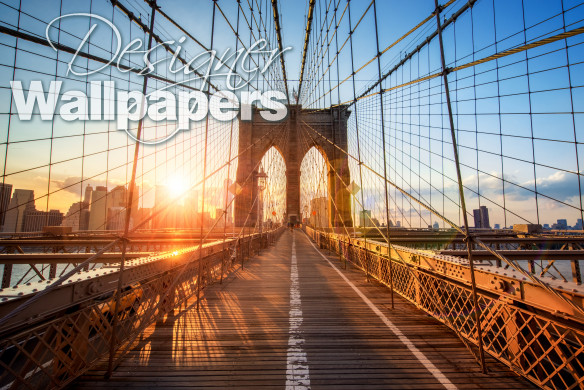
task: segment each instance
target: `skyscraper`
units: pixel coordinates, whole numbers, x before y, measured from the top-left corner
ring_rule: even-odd
[[[127,209],[124,207],[108,207],[107,226],[107,230],[115,230],[122,231],[125,229],[125,225]],[[134,218],[130,217],[130,222],[129,229],[133,228],[133,219]]]
[[[84,200],[82,201],[88,204],[89,204],[91,200],[91,195],[93,191],[93,187],[92,186],[88,184],[85,189]]]
[[[482,222],[480,209],[474,209],[473,211],[474,227],[477,228],[481,228],[482,226]]]
[[[318,198],[313,198],[310,203],[310,223],[313,227],[320,228],[329,228],[328,215],[328,201],[327,197],[320,197]]]
[[[71,227],[73,231],[88,230],[89,221],[90,213],[89,206],[91,202],[91,198],[93,191],[93,187],[88,183],[85,189],[83,201],[74,203],[71,205],[68,211],[63,219],[62,226]]]
[[[479,209],[474,209],[473,211],[474,223],[474,227],[477,228],[490,228],[489,216],[487,207],[485,206],[480,206]]]
[[[10,202],[12,193],[12,184],[0,183],[0,230],[4,224],[6,211]]]
[[[127,192],[125,186],[117,186],[111,190],[108,195],[108,207],[126,207]]]
[[[34,196],[34,190],[16,189],[14,192],[6,213],[3,231],[8,232],[20,232],[24,231],[25,213],[35,211]]]
[[[98,186],[91,192],[90,199],[90,211],[89,215],[88,230],[105,230],[107,226],[106,225],[107,212],[108,208],[107,199],[107,187],[102,186]]]
[[[67,226],[72,228],[72,231],[87,230],[88,205],[88,203],[82,202],[76,202],[71,205],[69,209],[62,222],[62,226]]]
[[[373,227],[374,225],[371,218],[371,210],[362,210],[359,212],[360,220],[360,226],[363,227]]]
[[[108,193],[107,200],[107,216],[105,225],[107,230],[123,230],[125,227],[126,212],[129,193],[125,186],[117,186]],[[133,209],[137,209],[136,191],[135,190],[133,200]],[[130,214],[131,223],[132,221],[132,214]]]
[[[557,225],[556,229],[561,230],[567,230],[568,226],[567,221],[567,219],[558,219],[557,222],[556,226]]]

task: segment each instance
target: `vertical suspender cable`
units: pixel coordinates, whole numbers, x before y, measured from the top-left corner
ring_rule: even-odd
[[[387,164],[386,149],[385,134],[384,111],[383,91],[382,82],[379,82],[379,88],[381,129],[382,137],[382,144],[384,171],[384,186],[385,200],[386,222],[386,238],[388,247],[389,276],[391,295],[391,308],[394,309],[394,297],[393,274],[391,252],[389,205],[388,189],[387,176]],[[376,9],[376,1],[373,0],[373,7],[375,28],[376,46],[377,53],[378,75],[380,81],[382,76],[381,69],[381,54],[379,48],[379,34]]]
[[[202,206],[200,220],[200,235],[199,256],[199,260],[197,276],[197,303],[196,307],[198,311],[200,307],[200,294],[202,278],[202,271],[204,234],[203,233],[204,223],[205,197],[207,166],[208,144],[209,116],[209,113],[206,117],[204,147],[203,176],[202,189]],[[213,0],[212,15],[210,50],[213,50],[214,27],[215,23],[216,0]],[[207,81],[206,87],[208,93],[210,89],[210,85]]]
[[[337,91],[337,105],[340,107],[337,110],[337,117],[339,125],[341,122],[341,110],[340,103],[341,105],[340,92],[340,78],[339,60],[338,56],[339,52],[338,35],[338,27],[337,14],[338,8],[341,0],[339,0],[334,9],[334,18],[335,30],[334,34],[335,38],[335,55],[336,63],[337,85],[336,89]],[[347,251],[347,257],[345,257],[344,258],[344,269],[346,269],[347,263],[347,258],[350,255],[350,250],[352,243],[350,236],[349,237],[349,248]],[[353,219],[352,223],[353,233],[355,229],[355,222]],[[343,172],[341,170],[341,178]],[[335,153],[337,148],[335,146]],[[342,183],[338,184],[341,185]],[[351,194],[348,195],[351,196]],[[344,220],[343,223],[344,226]]]
[[[471,279],[473,304],[476,317],[477,335],[481,367],[483,373],[487,373],[483,344],[481,317],[481,310],[478,301],[474,268],[474,263],[472,253],[473,239],[469,232],[468,218],[463,187],[460,166],[457,143],[455,132],[451,101],[450,95],[444,51],[441,22],[440,19],[441,8],[438,3],[438,0],[434,0],[436,8],[435,13],[439,41],[442,72],[448,112],[451,136],[457,176],[459,193],[464,224],[465,238],[467,248]]]
[[[122,249],[119,275],[116,292],[115,303],[109,354],[108,369],[106,373],[106,377],[110,377],[112,373],[115,350],[116,338],[116,331],[118,320],[118,312],[120,305],[126,254],[127,248],[127,238],[129,230],[131,211],[133,207],[133,196],[135,189],[136,174],[139,151],[140,141],[142,134],[146,95],[148,80],[148,74],[144,74],[142,93],[143,96],[140,111],[140,118],[138,125],[135,144],[131,178],[128,191],[123,240],[122,241]],[[150,22],[150,28],[148,34],[148,57],[152,47],[153,33],[156,9],[156,0],[153,0],[150,4],[152,10]]]
[[[232,146],[233,136],[233,129],[234,123],[232,119],[230,129],[229,147],[228,156],[227,174],[225,182],[224,180],[225,188],[225,198],[224,217],[223,240],[223,253],[221,265],[221,271],[220,284],[223,280],[224,266],[225,243],[226,239],[227,217],[228,213],[227,212],[229,195],[229,186],[228,186],[230,175]],[[235,53],[238,49],[239,26],[240,12],[240,8],[238,5],[237,14],[237,20],[235,38]],[[237,0],[238,4],[240,3],[240,0]]]
[[[357,143],[357,153],[359,168],[359,173],[361,188],[361,213],[363,217],[365,221],[364,204],[364,190],[362,170],[362,163],[360,151],[360,143],[358,119],[358,115],[355,80],[354,60],[353,49],[353,38],[352,40],[353,32],[351,18],[351,11],[350,0],[347,0],[348,6],[349,35],[351,62],[351,72],[353,95],[353,99],[355,106],[355,113],[354,111]],[[365,262],[367,280],[369,280],[369,267],[367,243],[367,237],[364,229],[364,240]]]

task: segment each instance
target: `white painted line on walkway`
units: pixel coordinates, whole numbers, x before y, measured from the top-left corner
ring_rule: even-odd
[[[298,271],[295,244],[295,237],[293,233],[292,238],[291,271],[290,300],[289,323],[289,337],[287,355],[286,390],[301,390],[310,389],[310,381],[309,370],[306,353],[303,348],[305,341],[300,328],[303,321],[303,315],[301,307],[301,300],[298,276]]]
[[[457,388],[437,367],[404,335],[399,328],[392,323],[352,282],[327,258],[321,253],[310,239],[306,236],[308,240],[313,247],[345,281],[362,299],[369,307],[386,325],[410,351],[439,382],[447,389],[452,390],[456,390]]]

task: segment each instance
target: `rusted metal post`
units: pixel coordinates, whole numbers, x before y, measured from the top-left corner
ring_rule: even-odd
[[[10,287],[11,278],[12,276],[13,264],[4,264],[3,271],[1,288],[6,288]]]
[[[583,284],[582,283],[582,277],[581,268],[579,262],[579,260],[571,260],[571,265],[573,281],[579,285]]]

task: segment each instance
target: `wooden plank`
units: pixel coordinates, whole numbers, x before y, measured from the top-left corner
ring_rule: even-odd
[[[302,314],[301,330],[310,374],[311,388],[353,389],[357,388],[380,389],[434,389],[443,387],[399,339],[315,250],[302,232],[285,233],[275,246],[266,251],[219,285],[210,286],[204,293],[204,299],[198,312],[192,303],[147,329],[108,381],[104,379],[105,362],[76,381],[71,387],[102,389],[121,387],[136,388],[233,388],[284,387],[286,382],[287,351],[289,338],[290,270],[293,233],[295,243]],[[490,374],[483,375],[473,357],[452,331],[396,295],[395,309],[389,309],[389,292],[386,287],[367,281],[360,271],[350,269],[342,271],[412,343],[459,389],[535,388],[493,359],[488,359]],[[331,261],[338,263],[338,259],[332,256]]]

